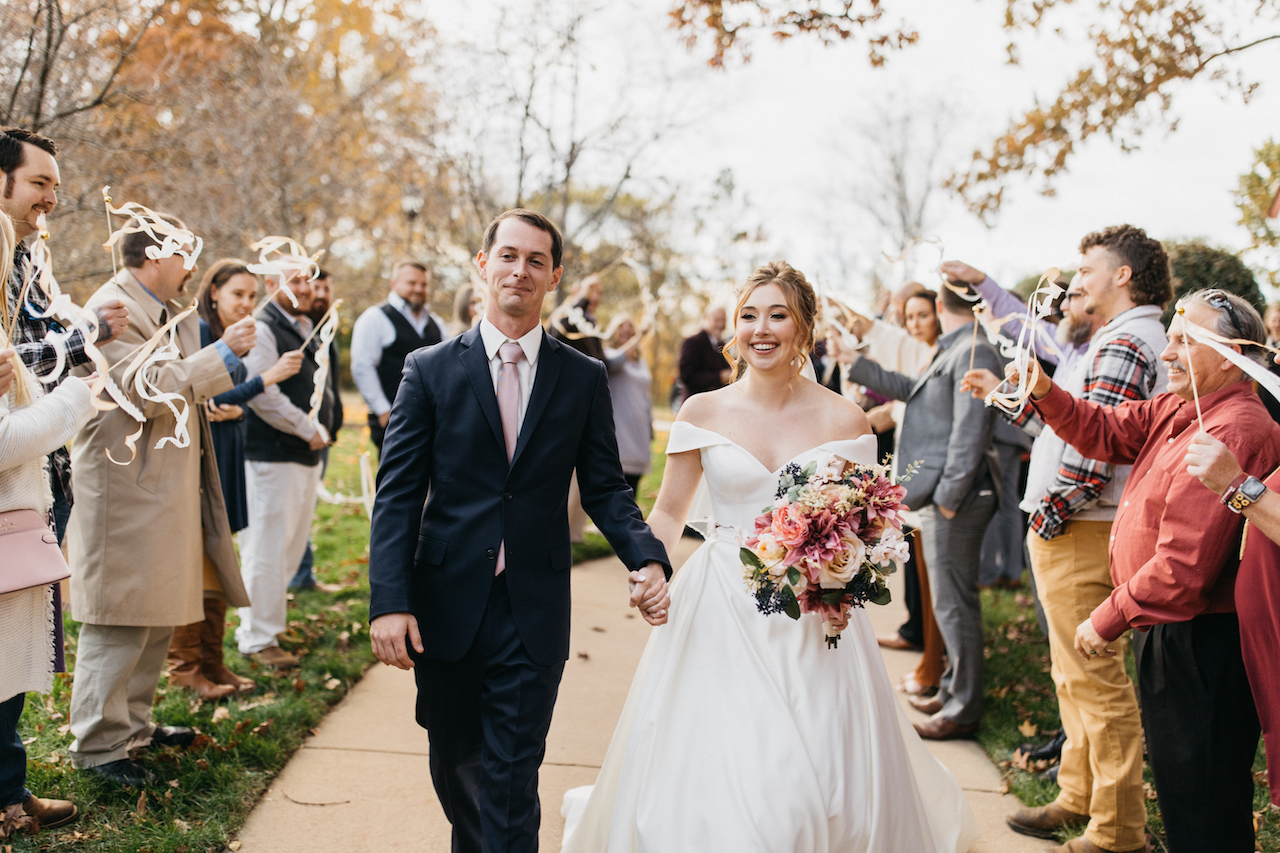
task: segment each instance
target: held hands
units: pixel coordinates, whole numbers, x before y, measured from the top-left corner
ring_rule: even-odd
[[[414,663],[408,652],[406,637],[418,653],[424,653],[424,648],[416,619],[411,613],[388,613],[375,618],[370,625],[371,646],[375,655],[382,663],[405,670],[413,669]]]
[[[1204,486],[1216,494],[1221,495],[1243,472],[1235,455],[1227,446],[1217,439],[1204,432],[1198,432],[1191,440],[1184,460],[1188,473],[1200,480]]]
[[[981,399],[985,400],[988,395],[1003,383],[1003,380],[991,371],[984,368],[978,368],[969,371],[964,374],[960,387],[961,391],[969,391],[975,399]]]
[[[237,420],[244,416],[243,408],[238,405],[232,404],[218,404],[212,399],[208,399],[205,404],[208,420],[212,423]]]
[[[663,567],[659,563],[647,563],[641,570],[630,572],[628,583],[630,594],[630,606],[639,608],[644,619],[650,624],[655,626],[663,624],[667,621],[670,604],[670,597]]]
[[[1108,648],[1108,641],[1104,640],[1096,631],[1093,626],[1090,618],[1086,618],[1077,628],[1075,640],[1075,648],[1083,658],[1087,661],[1095,657],[1113,657],[1117,654],[1115,650]]]
[[[379,415],[378,416],[379,425],[385,429],[389,421],[390,410]]]
[[[256,341],[256,322],[251,314],[227,327],[224,332],[221,339],[232,351],[237,356],[243,356],[252,349]]]
[[[118,298],[101,303],[95,310],[99,327],[98,337],[96,343],[100,344],[117,338],[127,327],[129,323],[129,310]]]

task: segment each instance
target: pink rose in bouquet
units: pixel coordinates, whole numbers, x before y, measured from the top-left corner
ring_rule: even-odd
[[[748,588],[756,599],[758,610],[767,615],[781,612],[797,620],[804,612],[818,615],[825,623],[829,647],[836,646],[840,635],[831,625],[844,622],[851,607],[890,602],[886,578],[907,559],[908,546],[901,533],[906,488],[893,482],[884,465],[827,466],[820,474],[814,462],[802,469],[794,463],[782,471],[775,503],[754,520],[754,532],[740,552]]]

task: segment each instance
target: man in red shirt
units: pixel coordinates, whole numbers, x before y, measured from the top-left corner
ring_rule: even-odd
[[[1233,449],[1245,471],[1272,471],[1280,461],[1280,428],[1272,421],[1246,374],[1210,347],[1183,333],[1183,319],[1233,339],[1266,340],[1261,318],[1246,301],[1217,289],[1185,296],[1179,303],[1186,313],[1173,317],[1162,359],[1168,367],[1169,392],[1145,401],[1106,406],[1074,398],[1037,371],[1031,400],[1047,424],[1086,457],[1133,467],[1111,530],[1110,561],[1115,590],[1077,629],[1075,647],[1083,657],[1116,655],[1111,645],[1130,628],[1137,628],[1134,643],[1147,746],[1171,853],[1253,851],[1251,768],[1260,731],[1241,656],[1234,592],[1242,521],[1187,472],[1184,458],[1191,439],[1200,431],[1194,398],[1198,394],[1204,430]],[[1060,850],[1080,851],[1099,849],[1080,838]]]

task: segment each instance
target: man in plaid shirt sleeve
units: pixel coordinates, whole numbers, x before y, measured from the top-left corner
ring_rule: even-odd
[[[30,245],[44,225],[43,220],[57,205],[56,192],[60,178],[56,160],[57,146],[52,140],[35,133],[17,128],[0,129],[0,169],[3,173],[4,188],[0,196],[0,208],[12,221],[18,241],[7,286],[7,303],[11,312],[20,304],[12,332],[13,344],[21,360],[51,387],[61,382],[71,368],[88,362],[83,332],[73,329],[68,332],[56,319],[34,316],[48,311],[49,295],[34,282],[23,294],[24,284],[32,263]],[[71,488],[70,457],[66,448],[60,448],[49,455],[50,481],[54,499],[54,518],[58,541],[62,542],[73,498]],[[128,325],[128,311],[120,300],[111,300],[96,309],[99,330],[97,342],[102,343],[120,334]],[[61,372],[55,376],[48,375],[57,364],[56,346],[48,338],[51,334],[62,342],[65,358]]]
[[[1031,514],[1028,549],[1049,632],[1052,668],[1066,740],[1057,777],[1061,791],[1055,802],[1043,808],[1021,809],[1007,819],[1015,831],[1046,839],[1065,826],[1088,823],[1085,835],[1058,849],[1073,851],[1130,851],[1144,848],[1146,812],[1142,784],[1142,730],[1133,686],[1121,656],[1083,659],[1074,651],[1077,626],[1114,590],[1108,553],[1112,523],[1130,468],[1086,458],[1042,423],[1029,403],[1012,421],[1025,428],[1043,427],[1034,445],[1023,509]],[[1065,295],[1058,340],[1062,350],[1055,378],[1075,397],[1108,406],[1149,398],[1167,389],[1167,375],[1158,358],[1168,342],[1159,317],[1171,294],[1167,257],[1159,243],[1132,226],[1118,226],[1087,236],[1081,243],[1080,271]],[[974,376],[974,388],[988,391],[998,379]]]

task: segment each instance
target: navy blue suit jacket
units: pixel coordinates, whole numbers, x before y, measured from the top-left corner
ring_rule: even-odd
[[[506,575],[514,618],[527,652],[538,664],[553,665],[568,658],[571,554],[567,510],[570,477],[576,467],[583,506],[629,569],[655,560],[671,571],[663,545],[649,531],[627,485],[619,460],[605,366],[544,334],[534,382],[513,461],[508,463],[496,395],[479,328],[409,355],[391,412],[381,456],[370,543],[371,619],[386,613],[409,612],[417,619],[428,658],[453,662],[463,657],[476,637],[494,577],[499,544],[506,541]]]

